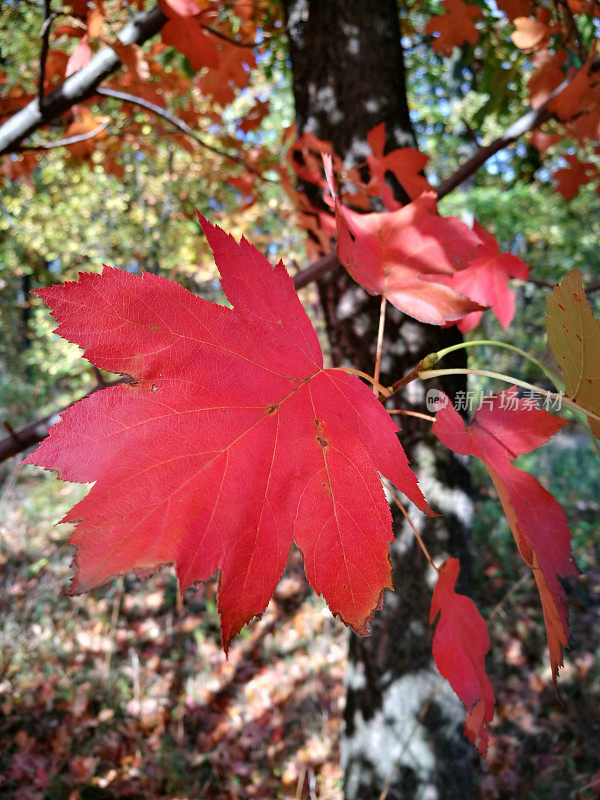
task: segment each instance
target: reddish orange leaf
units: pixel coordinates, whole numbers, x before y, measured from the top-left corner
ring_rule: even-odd
[[[90,110],[83,106],[73,107],[76,119],[68,126],[64,136],[68,137],[91,134],[95,131],[98,132],[89,138],[83,140],[75,143],[68,146],[71,154],[77,158],[84,158],[89,155],[94,151],[97,141],[106,137],[106,133],[101,126],[106,122],[106,117],[95,117]]]
[[[509,20],[513,20],[517,17],[528,17],[533,11],[533,6],[531,0],[498,0],[497,3],[498,7],[505,12]]]
[[[551,494],[532,476],[515,467],[511,462],[520,455],[529,452],[547,442],[567,422],[541,409],[532,408],[517,396],[516,389],[512,388],[494,397],[489,404],[479,409],[468,428],[450,402],[438,412],[431,431],[448,447],[455,452],[478,457],[487,468],[498,494],[521,556],[533,571],[541,598],[546,627],[552,672],[554,681],[562,662],[562,647],[566,645],[569,634],[567,619],[567,600],[558,578],[577,575],[577,570],[571,552],[571,539],[564,511]]]
[[[482,757],[486,755],[488,743],[488,725],[494,714],[494,693],[485,669],[485,657],[490,645],[486,625],[475,604],[470,598],[455,592],[455,586],[460,570],[458,558],[448,558],[441,567],[432,598],[430,617],[431,625],[439,615],[433,641],[433,656],[439,672],[450,684],[467,709],[465,732],[471,742],[477,745]]]
[[[91,58],[91,49],[89,45],[88,36],[86,33],[73,51],[67,62],[65,76],[68,77],[87,65]]]
[[[544,8],[537,8],[536,19],[524,17],[517,17],[513,21],[516,30],[511,34],[511,38],[516,47],[523,50],[542,50],[548,45],[551,35],[559,29],[556,25],[552,26],[548,25],[550,14],[548,9]]]
[[[172,46],[187,57],[193,70],[198,70],[205,66],[216,68],[219,64],[219,56],[212,36],[206,32],[194,17],[174,17],[168,21],[162,30],[161,38],[164,43]]]
[[[553,177],[557,182],[556,190],[568,201],[573,199],[579,192],[581,186],[586,184],[598,176],[598,170],[596,166],[590,162],[580,162],[576,155],[566,153],[562,156],[569,166],[560,168],[553,173]]]
[[[569,120],[576,114],[584,109],[583,104],[585,98],[590,89],[590,83],[589,64],[585,64],[577,73],[571,81],[557,96],[552,99],[548,105],[548,110],[556,115],[562,120]]]
[[[140,46],[136,44],[125,45],[116,39],[110,46],[115,52],[121,62],[136,80],[142,83],[146,81],[150,78],[150,68],[148,63]]]
[[[196,81],[196,85],[203,93],[211,95],[216,102],[223,106],[231,102],[235,97],[237,89],[246,88],[250,78],[250,72],[256,65],[254,54],[251,49],[238,46],[220,39],[216,43],[218,54],[218,67],[209,70]]]
[[[551,93],[563,82],[564,78],[563,72],[561,68],[566,60],[566,54],[564,51],[554,54],[547,50],[542,50],[534,54],[532,59],[535,69],[527,83],[530,94],[530,101],[533,108],[536,109],[546,101]]]
[[[244,239],[239,243],[201,219],[222,275],[222,285],[234,309],[204,301],[172,282],[145,272],[140,278],[106,266],[102,275],[82,274],[79,281],[38,291],[59,322],[58,333],[84,348],[86,357],[101,368],[132,376],[136,384],[115,386],[96,393],[67,410],[48,437],[27,461],[56,470],[65,481],[96,481],[89,494],[62,521],[79,522],[70,541],[77,547],[72,592],[85,591],[131,569],[144,573],[174,561],[182,590],[219,570],[219,606],[224,647],[245,622],[264,610],[284,567],[293,539],[302,551],[308,580],[343,620],[358,632],[364,632],[385,588],[391,586],[388,544],[392,539],[391,516],[379,478],[381,472],[423,509],[428,509],[396,435],[397,428],[367,385],[347,373],[324,368],[318,339],[281,262],[275,268]]]
[[[447,56],[452,54],[453,47],[467,43],[476,44],[479,38],[479,33],[472,20],[483,18],[483,13],[477,6],[466,3],[461,0],[442,0],[441,4],[447,13],[430,18],[425,27],[425,32],[434,35],[432,46],[435,51]]]
[[[87,26],[88,30],[87,32],[88,36],[93,38],[98,37],[101,33],[105,17],[102,9],[99,5],[90,9],[87,16]]]

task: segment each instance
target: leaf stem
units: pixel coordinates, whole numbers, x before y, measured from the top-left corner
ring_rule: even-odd
[[[387,392],[387,394],[380,393],[379,399],[382,403],[386,399],[394,395],[399,389],[413,381],[419,377],[421,371],[428,369],[436,363],[439,359],[436,352],[427,356],[423,359],[412,369],[408,373],[393,384]]]
[[[472,340],[456,344],[443,349],[437,352],[438,359],[442,359],[446,355],[460,349],[476,346],[492,346],[510,350],[515,352],[535,365],[560,389],[563,384],[555,373],[541,362],[522,349],[508,343],[489,340]]]
[[[600,421],[600,416],[591,411],[584,408],[573,400],[560,393],[556,393],[543,389],[525,381],[500,373],[484,370],[465,368],[451,368],[453,369],[430,370],[421,371],[418,375],[421,379],[425,380],[445,375],[468,374],[478,375],[503,381],[510,384],[514,384],[531,390],[535,393],[549,397],[559,399],[567,405],[574,409],[583,413],[587,416]]]
[[[391,394],[390,389],[381,385],[375,378],[362,371],[348,367],[333,367],[329,369],[337,371],[343,371],[347,373],[353,374],[363,378],[373,385],[374,389],[376,389],[379,394],[386,398]]]
[[[428,421],[435,422],[435,417],[430,415],[415,411],[402,409],[387,410],[387,414],[398,414],[411,416],[423,419]]]
[[[386,296],[382,294],[381,299],[380,312],[378,330],[374,376],[375,381],[379,381],[379,379],[382,345],[385,326]],[[373,384],[373,390],[376,397],[379,393],[377,387]]]
[[[439,569],[435,564],[421,536],[416,527],[410,518],[406,509],[400,499],[391,485],[386,482],[387,488],[408,523],[411,527],[420,546],[429,564],[439,573]]]

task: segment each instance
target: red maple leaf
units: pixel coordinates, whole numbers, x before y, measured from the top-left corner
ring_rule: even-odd
[[[458,696],[466,706],[468,711],[465,721],[465,732],[471,742],[476,743],[482,756],[486,756],[488,741],[487,727],[494,714],[494,693],[485,669],[485,657],[490,645],[485,623],[473,601],[469,598],[454,591],[461,564],[456,558],[448,558],[441,566],[432,598],[430,624],[440,614],[433,640],[433,656],[440,674],[447,679]]]
[[[198,78],[195,83],[201,92],[212,96],[215,101],[224,107],[234,99],[237,89],[242,89],[246,87],[250,79],[250,74],[256,63],[254,55],[251,49],[242,47],[224,40],[220,39],[215,43],[218,54],[218,67],[210,70]]]
[[[106,266],[102,275],[81,273],[79,281],[38,291],[59,323],[58,333],[84,348],[86,357],[102,369],[129,375],[137,382],[101,390],[68,409],[48,437],[26,462],[56,470],[65,481],[96,482],[90,492],[62,521],[79,522],[69,543],[77,546],[72,592],[85,591],[133,568],[143,574],[174,561],[182,590],[220,570],[218,603],[224,647],[243,624],[264,610],[284,567],[293,539],[301,549],[309,582],[349,626],[363,633],[391,578],[387,543],[392,540],[391,516],[379,478],[381,472],[421,508],[429,511],[396,434],[397,428],[367,385],[345,372],[324,368],[318,339],[281,262],[275,268],[243,238],[240,243],[201,219],[222,276],[222,286],[234,309],[205,301],[172,282],[147,272],[138,277]]]
[[[461,45],[465,43],[476,44],[479,38],[479,33],[472,21],[483,17],[483,13],[477,6],[463,2],[463,0],[442,0],[441,4],[445,10],[444,14],[432,17],[425,26],[425,32],[434,35],[432,46],[435,51],[447,56],[451,56],[454,45]]]
[[[566,596],[558,578],[577,575],[571,551],[571,538],[564,511],[552,495],[532,476],[510,463],[520,455],[529,452],[547,442],[567,422],[541,409],[529,407],[527,402],[517,397],[516,389],[512,388],[492,398],[490,404],[479,409],[468,428],[450,402],[438,411],[431,431],[448,447],[455,452],[478,457],[487,468],[498,494],[521,556],[532,569],[541,598],[547,633],[552,671],[554,681],[562,662],[562,649],[569,637]]]
[[[392,188],[385,180],[385,175],[388,170],[394,175],[411,200],[416,198],[425,191],[432,190],[427,180],[421,173],[429,157],[412,148],[407,147],[395,149],[384,155],[385,137],[385,123],[381,123],[369,131],[367,135],[367,142],[372,152],[366,159],[371,173],[371,180],[370,185],[382,200],[387,210],[392,211],[401,208],[402,204],[395,199]]]
[[[198,70],[204,67],[216,68],[219,64],[219,57],[217,48],[211,36],[193,16],[183,17],[174,17],[167,22],[162,30],[161,37],[164,43],[173,47],[187,57],[193,70]]]
[[[396,211],[364,214],[354,212],[335,199],[338,258],[354,279],[372,294],[382,294],[398,309],[422,322],[439,325],[456,320],[473,311],[480,311],[482,307],[446,284],[445,278],[466,267],[469,259],[474,257],[481,242],[476,233],[456,217],[440,217],[436,211],[436,197],[434,192],[425,192],[414,201]],[[331,159],[324,154],[325,169],[331,193],[335,196]]]
[[[496,239],[475,221],[474,228],[482,243],[474,258],[465,269],[456,272],[448,278],[448,285],[482,306],[490,306],[504,329],[508,328],[515,314],[515,294],[507,287],[511,277],[527,280],[529,273],[529,268],[523,260],[509,253],[500,253]],[[457,326],[463,334],[471,330],[479,323],[483,313],[476,310],[457,322]]]
[[[594,177],[598,177],[598,169],[592,162],[582,162],[574,155],[565,152],[562,156],[569,166],[560,168],[554,172],[552,177],[557,181],[556,190],[568,201],[577,196],[582,185],[584,185],[592,181]]]

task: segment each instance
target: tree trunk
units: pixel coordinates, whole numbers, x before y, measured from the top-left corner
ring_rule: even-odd
[[[397,521],[397,538],[391,549],[395,594],[387,593],[383,610],[375,616],[371,638],[350,637],[345,729],[340,742],[346,800],[376,800],[383,792],[388,798],[466,800],[472,797],[472,751],[461,735],[465,709],[445,682],[441,681],[431,658],[431,632],[428,623],[433,578],[412,533]],[[387,148],[415,145],[406,98],[405,77],[396,0],[284,0],[294,85],[298,134],[308,131],[330,142],[348,166],[357,165],[367,154],[366,133],[378,123],[386,122]],[[470,565],[469,526],[472,508],[469,496],[469,475],[464,463],[430,436],[422,439],[428,425],[420,420],[404,417],[401,438],[428,500],[443,517],[431,519],[412,513],[438,563],[448,553],[461,558],[462,591],[467,590]],[[340,269],[318,284],[334,360],[373,373],[380,298],[370,297]],[[461,340],[457,328],[441,329],[415,322],[388,305],[382,364],[381,381],[388,385],[415,365],[422,356]],[[400,407],[424,410],[425,390],[434,387],[411,383],[397,402]],[[445,382],[443,388],[450,395],[465,387],[462,376]],[[443,364],[462,366],[464,350],[460,352]]]

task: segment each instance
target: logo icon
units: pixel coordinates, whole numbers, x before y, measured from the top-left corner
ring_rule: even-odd
[[[449,401],[446,395],[435,389],[429,389],[426,394],[426,406],[428,411],[434,413],[445,407]]]

